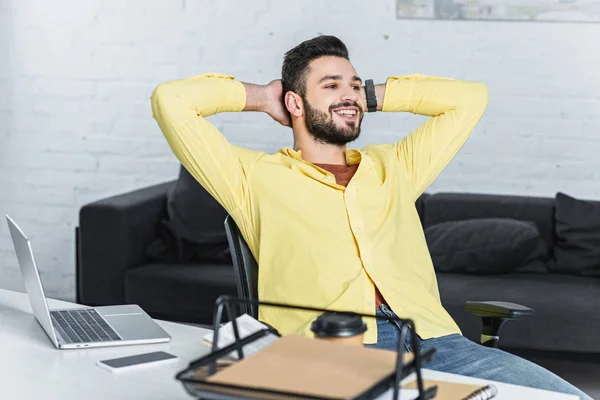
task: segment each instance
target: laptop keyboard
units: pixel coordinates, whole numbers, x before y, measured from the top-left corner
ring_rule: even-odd
[[[51,311],[50,313],[55,327],[61,331],[61,335],[71,341],[71,343],[83,343],[96,342],[115,341],[122,340],[119,336],[94,309],[76,309],[72,310]]]

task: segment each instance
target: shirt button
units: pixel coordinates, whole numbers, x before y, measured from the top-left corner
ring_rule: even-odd
[[[329,175],[325,178],[329,181],[333,181],[334,177]]]
[[[368,303],[367,301],[367,306],[369,307],[373,307],[374,303],[373,305],[373,302],[369,301]]]
[[[356,226],[355,229],[356,232],[360,233],[362,229],[360,226]]]

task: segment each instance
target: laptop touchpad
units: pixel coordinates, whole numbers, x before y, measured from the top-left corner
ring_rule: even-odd
[[[134,305],[126,305],[122,306],[113,306],[98,308],[98,312],[102,315],[113,329],[121,336],[123,340],[137,340],[163,338],[168,337],[168,334],[140,308]]]

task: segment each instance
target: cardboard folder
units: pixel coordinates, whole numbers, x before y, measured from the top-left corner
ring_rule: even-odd
[[[353,398],[370,389],[376,384],[394,373],[396,364],[396,352],[329,342],[296,335],[288,335],[249,357],[226,368],[207,378],[209,382],[300,394],[318,398]],[[413,357],[406,354],[404,364]]]

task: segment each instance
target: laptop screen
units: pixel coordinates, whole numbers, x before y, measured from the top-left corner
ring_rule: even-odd
[[[6,217],[18,261],[22,274],[26,291],[30,300],[31,306],[35,317],[51,339],[55,346],[59,345],[52,325],[49,311],[31,246],[29,241],[23,232],[11,218],[7,215]]]

